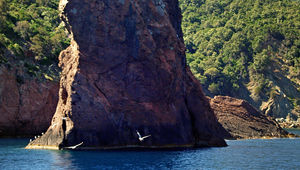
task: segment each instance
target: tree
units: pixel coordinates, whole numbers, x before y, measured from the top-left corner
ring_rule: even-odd
[[[20,34],[18,35],[22,36],[20,37],[26,40],[28,40],[28,39],[31,35],[32,34],[30,29],[30,25],[28,21],[18,21],[16,24],[15,28],[14,26],[14,31],[18,33]]]

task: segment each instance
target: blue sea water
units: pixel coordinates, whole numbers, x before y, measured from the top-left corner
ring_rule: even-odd
[[[190,150],[172,151],[62,151],[40,150],[28,150],[22,148],[28,143],[28,139],[0,139],[0,169],[56,169],[116,169],[202,169],[300,169],[300,138],[296,139],[267,139],[228,141],[228,147],[216,148],[206,148]],[[292,132],[300,134],[300,130],[295,130]]]

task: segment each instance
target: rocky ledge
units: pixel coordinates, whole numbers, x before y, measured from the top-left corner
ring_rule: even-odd
[[[230,134],[230,136],[224,136],[224,138],[231,139],[245,139],[266,138],[270,138],[291,137],[295,137],[295,135],[289,133],[282,129],[278,123],[272,118],[263,114],[257,110],[246,101],[226,96],[216,96],[210,100],[210,104],[218,120],[222,125]]]
[[[186,63],[185,52],[181,27],[181,14],[177,0],[116,0],[112,1],[100,0],[89,1],[85,0],[60,0],[60,7],[62,11],[62,18],[72,36],[71,46],[60,54],[60,65],[63,70],[61,76],[58,105],[50,127],[44,135],[29,143],[28,148],[62,149],[75,148],[87,149],[126,148],[130,147],[141,148],[195,147],[202,146],[227,146],[222,137],[227,133],[218,122],[212,111],[199,83],[191,73]]]

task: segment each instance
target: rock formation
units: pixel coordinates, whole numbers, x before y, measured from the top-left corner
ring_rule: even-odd
[[[194,78],[186,64],[185,51],[181,28],[181,15],[177,0],[94,0],[90,1],[84,0],[61,0],[60,5],[62,11],[62,18],[72,36],[71,46],[60,54],[60,65],[63,69],[60,84],[58,105],[50,127],[44,135],[30,143],[26,148],[41,148],[60,149],[81,144],[80,148],[91,149],[139,147],[155,148],[178,147],[211,146],[226,146],[224,140],[219,137],[227,133],[218,122],[210,108],[209,103],[202,91],[199,82]],[[143,141],[139,141],[136,130],[143,136],[152,135]]]
[[[266,138],[279,137],[283,137],[294,136],[281,128],[277,122],[272,118],[261,113],[252,106],[247,102],[243,100],[225,96],[216,96],[212,99],[210,99],[211,108],[213,109],[216,116],[218,120],[222,125],[232,136],[224,136],[224,138],[233,139]]]
[[[3,65],[0,68],[0,133],[0,137],[7,136],[30,136],[39,134],[46,131],[50,124],[57,104],[58,98],[57,94],[58,92],[58,83],[54,82],[46,81],[39,81],[36,79],[21,79],[24,74],[20,69],[18,70],[14,67],[8,68]]]

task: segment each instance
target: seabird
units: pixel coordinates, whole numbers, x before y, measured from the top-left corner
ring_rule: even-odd
[[[149,135],[141,137],[140,133],[136,130],[136,132],[139,137],[140,138],[138,138],[141,143],[144,139],[145,139],[151,136],[152,135]]]
[[[83,142],[82,142],[78,144],[73,146],[65,147],[63,148],[66,149],[75,149],[83,144]]]
[[[44,133],[41,134],[44,135]]]
[[[38,137],[34,136],[35,139]]]
[[[30,142],[32,142],[32,139],[30,139]]]

